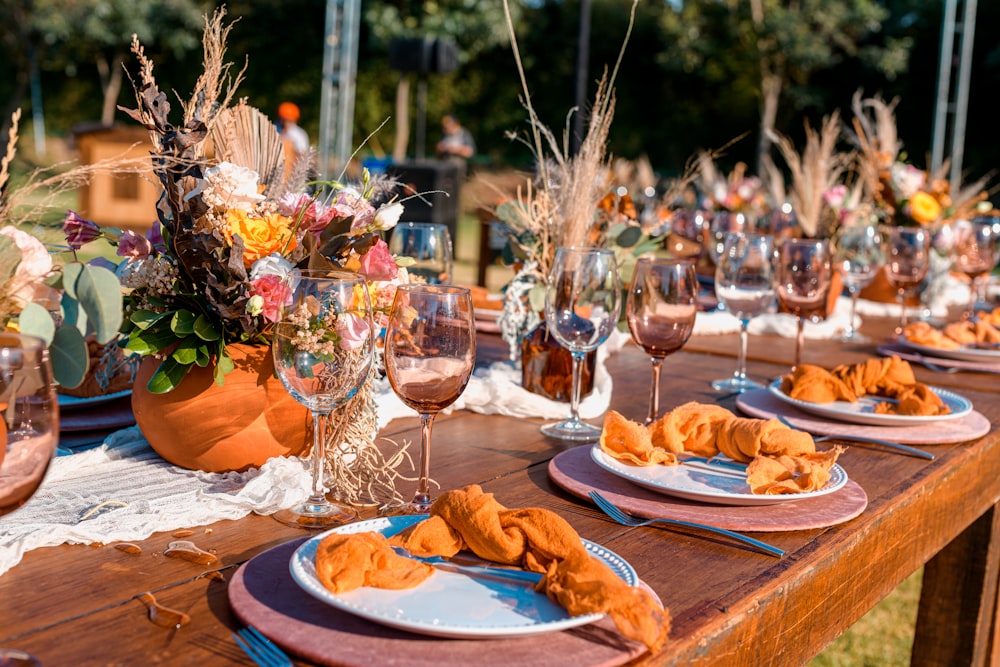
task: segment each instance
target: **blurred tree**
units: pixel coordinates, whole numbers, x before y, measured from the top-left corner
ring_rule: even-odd
[[[204,14],[213,3],[199,0],[83,0],[33,0],[30,28],[51,66],[75,67],[78,62],[93,61],[99,78],[103,100],[100,119],[102,124],[109,125],[114,121],[115,109],[122,86],[123,66],[134,33],[144,45],[156,45],[176,57],[199,46]]]
[[[890,80],[906,71],[912,41],[905,37],[893,37],[879,42],[874,39],[889,14],[883,3],[872,0],[686,0],[678,11],[664,12],[662,26],[671,46],[662,57],[667,64],[679,65],[687,71],[713,72],[732,77],[732,81],[746,92],[756,91],[759,107],[759,129],[756,157],[759,174],[761,162],[770,154],[770,131],[775,130],[781,100],[798,102],[800,109],[809,93],[808,83],[815,72],[836,67],[846,59],[862,60]]]

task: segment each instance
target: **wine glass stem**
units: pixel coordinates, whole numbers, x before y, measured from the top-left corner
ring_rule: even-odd
[[[313,426],[312,471],[312,492],[308,502],[312,504],[326,504],[325,491],[322,481],[323,466],[325,458],[325,453],[327,413],[312,412]]]
[[[659,396],[660,376],[663,362],[663,358],[653,356],[652,361],[651,391],[650,395],[649,412],[645,423],[649,424],[655,421],[658,417]]]
[[[432,413],[421,413],[420,417],[421,433],[420,466],[420,473],[417,490],[412,501],[412,505],[429,508],[431,503],[430,494],[430,444],[433,422],[437,412]]]
[[[805,317],[797,317],[797,330],[794,363],[793,368],[797,368],[800,364],[801,360],[801,354],[804,343],[804,329]]]
[[[908,323],[906,304],[906,293],[905,288],[900,287],[898,291],[898,297],[900,305],[900,322],[896,333],[901,335]]]
[[[571,405],[571,413],[570,420],[573,422],[579,422],[579,408],[582,383],[582,374],[585,352],[581,351],[572,351],[572,382]]]
[[[736,377],[741,381],[745,381],[746,377],[746,363],[748,344],[748,329],[749,319],[740,318],[740,343],[738,353]]]
[[[850,297],[850,316],[847,329],[845,336],[847,338],[852,338],[856,335],[855,324],[856,308],[860,290],[855,286],[848,286],[848,289]]]

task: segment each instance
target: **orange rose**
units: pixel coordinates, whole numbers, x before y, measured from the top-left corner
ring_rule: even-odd
[[[931,195],[923,191],[918,191],[912,195],[909,201],[910,216],[921,225],[930,223],[938,219],[941,214],[942,209],[938,201]]]
[[[277,214],[268,214],[261,217],[250,217],[249,213],[240,209],[231,209],[226,212],[227,226],[225,230],[227,240],[231,244],[234,236],[239,236],[243,241],[245,249],[244,254],[244,264],[248,269],[257,260],[268,255],[294,249],[297,245],[292,230],[293,222],[291,218]]]

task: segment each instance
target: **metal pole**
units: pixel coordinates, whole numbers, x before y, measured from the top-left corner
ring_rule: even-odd
[[[575,155],[578,151],[584,136],[584,122],[586,114],[587,94],[587,81],[589,58],[589,44],[591,28],[591,0],[581,0],[579,32],[578,37],[578,54],[576,66],[575,97],[576,112],[574,116],[572,136],[570,138],[571,155]]]
[[[977,8],[977,0],[965,0],[964,14],[962,22],[961,43],[961,54],[959,64],[959,77],[955,109],[955,117],[953,127],[952,149],[949,180],[952,192],[956,192],[961,184],[961,174],[964,156],[964,148],[970,80],[975,28],[975,19]]]
[[[322,180],[331,180],[338,175],[333,172],[339,167],[332,165],[337,134],[335,125],[338,119],[339,97],[339,69],[341,20],[338,0],[328,0],[325,19],[325,36],[321,90],[319,145],[319,159],[318,172]]]
[[[945,0],[944,13],[941,36],[941,45],[935,114],[932,133],[932,150],[930,170],[932,174],[939,170],[944,160],[945,137],[948,129],[948,121],[949,101],[951,86],[950,79],[954,49],[955,20],[957,0]]]

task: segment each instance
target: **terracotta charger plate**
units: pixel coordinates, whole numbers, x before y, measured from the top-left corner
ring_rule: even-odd
[[[517,638],[475,639],[441,639],[394,629],[336,609],[306,593],[293,580],[288,566],[295,552],[307,537],[277,546],[252,558],[235,573],[228,587],[229,602],[234,613],[242,623],[254,626],[292,655],[326,666],[349,667],[366,667],[391,664],[395,667],[507,667],[511,665],[522,667],[612,667],[627,663],[645,652],[643,645],[623,639],[608,618],[568,630]]]
[[[627,512],[647,518],[667,518],[698,522],[740,532],[772,532],[823,528],[847,521],[861,514],[868,505],[867,493],[851,479],[839,490],[824,496],[762,506],[736,506],[694,501],[662,494],[634,484],[599,467],[592,459],[590,451],[592,446],[588,444],[561,452],[549,462],[548,473],[553,482],[570,493],[591,503],[588,493],[596,490]]]

